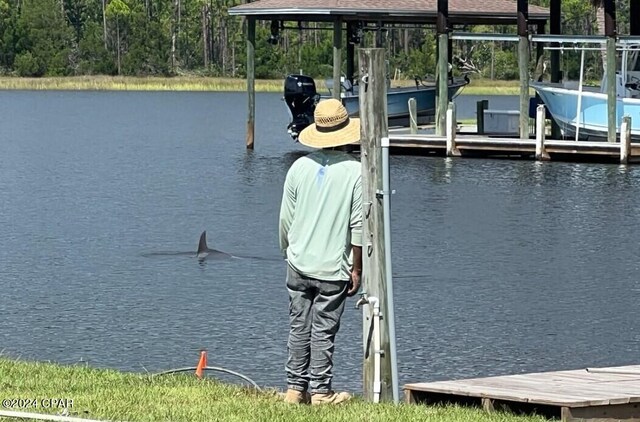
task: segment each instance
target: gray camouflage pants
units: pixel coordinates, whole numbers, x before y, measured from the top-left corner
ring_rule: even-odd
[[[340,320],[344,310],[348,283],[344,281],[323,281],[303,276],[287,265],[287,287],[289,294],[289,304],[290,330],[288,340],[288,357],[286,368],[288,388],[300,391],[306,391],[309,386],[312,393],[329,393],[331,389],[333,363],[334,341],[340,326]]]

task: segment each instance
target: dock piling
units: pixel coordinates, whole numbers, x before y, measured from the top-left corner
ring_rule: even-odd
[[[488,109],[488,100],[479,100],[481,101],[477,101],[477,135],[481,135],[485,134],[484,123],[484,111]]]
[[[341,74],[342,52],[342,18],[338,18],[334,21],[333,36],[333,98],[340,100],[342,87],[341,84]]]
[[[535,156],[536,160],[541,161],[546,161],[550,159],[545,147],[546,129],[546,124],[545,117],[546,111],[544,105],[541,104],[537,106],[536,113],[536,149]]]
[[[390,401],[395,394],[397,382],[397,373],[394,369],[392,357],[395,351],[393,335],[393,313],[388,293],[385,237],[384,228],[384,196],[390,192],[384,192],[383,183],[383,172],[382,139],[388,139],[385,64],[385,50],[381,48],[363,48],[358,51],[360,75],[367,81],[360,88],[359,106],[361,123],[361,153],[363,209],[364,213],[363,230],[363,277],[362,290],[369,296],[378,298],[383,318],[380,325],[380,348],[382,352],[380,359],[380,401]],[[363,312],[363,347],[365,355],[363,362],[363,396],[368,401],[373,401],[376,392],[375,379],[375,358],[376,354],[370,333],[374,321]]]
[[[248,105],[247,133],[246,142],[246,149],[254,150],[255,115],[255,47],[256,19],[250,17],[247,20],[247,79]]]
[[[460,151],[456,147],[456,121],[455,104],[452,102],[450,102],[446,114],[446,155],[449,157],[457,156],[461,156]]]
[[[409,115],[410,121],[410,133],[413,134],[417,134],[418,132],[417,115],[417,104],[416,99],[413,97],[408,100]]]
[[[520,115],[519,121],[520,127],[520,139],[523,140],[529,139],[529,120],[528,116],[529,104],[529,63],[530,59],[529,55],[528,24],[528,0],[517,0],[517,23],[519,39],[518,50],[518,57],[520,81],[521,85],[520,90],[520,103],[519,107]]]
[[[631,116],[623,116],[620,132],[620,164],[626,164],[629,162],[629,158],[631,146]]]
[[[446,111],[449,100],[448,96],[449,56],[448,58],[449,46],[449,21],[448,0],[437,0],[437,16],[436,20],[437,46],[437,77],[436,122],[436,135],[445,135],[446,129]]]

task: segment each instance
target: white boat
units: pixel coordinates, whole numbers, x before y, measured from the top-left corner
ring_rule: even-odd
[[[584,140],[606,140],[608,132],[607,89],[605,76],[600,87],[582,87],[582,80],[571,83],[552,83],[530,82],[530,86],[535,89],[548,109],[549,113],[559,126],[564,136]],[[621,69],[616,70],[616,125],[618,134],[623,116],[631,116],[631,135],[633,140],[640,141],[640,45],[623,48],[621,56]]]

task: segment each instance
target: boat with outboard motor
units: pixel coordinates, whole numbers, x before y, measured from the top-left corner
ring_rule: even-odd
[[[437,88],[436,84],[428,84],[416,77],[416,87],[405,87],[387,88],[387,108],[389,125],[405,125],[409,123],[410,115],[408,102],[410,98],[415,98],[418,118],[420,123],[431,120],[435,115],[436,94]],[[315,80],[309,76],[297,74],[291,74],[286,77],[284,87],[284,100],[288,108],[290,120],[287,129],[292,139],[297,141],[298,133],[313,122],[313,114],[316,104],[324,98],[317,93]],[[341,99],[350,116],[358,116],[359,106],[358,86],[343,80],[342,84]],[[466,75],[462,78],[450,78],[448,90],[449,101],[455,98],[470,81]],[[331,89],[331,84],[326,85]]]

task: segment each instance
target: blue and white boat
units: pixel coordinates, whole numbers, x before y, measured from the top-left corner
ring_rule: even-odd
[[[410,98],[415,98],[418,123],[424,123],[432,120],[435,115],[437,86],[433,84],[427,84],[417,79],[416,86],[408,87],[387,88],[387,109],[389,125],[408,125],[410,117],[408,102]],[[328,97],[321,96],[317,93],[315,82],[312,78],[304,75],[290,75],[285,79],[284,98],[290,117],[290,122],[287,128],[291,137],[296,140],[300,131],[313,122],[313,112],[318,101]],[[359,116],[359,105],[358,86],[353,86],[344,82],[341,94],[342,101],[350,116]],[[449,101],[455,98],[469,82],[468,77],[457,79],[450,79],[448,90]],[[327,84],[327,88],[331,89],[331,84]]]
[[[582,81],[572,83],[549,83],[531,82],[530,86],[535,89],[543,101],[552,117],[560,127],[564,137],[569,137],[582,140],[607,140],[608,126],[607,98],[605,77],[600,87],[582,87]],[[616,107],[617,130],[619,134],[623,116],[631,116],[631,132],[632,140],[640,142],[640,51],[637,47],[625,48],[622,52],[620,63],[622,63],[621,70],[616,71],[616,90],[617,94]]]
[[[387,109],[389,125],[408,125],[410,116],[408,103],[410,98],[415,98],[418,121],[420,123],[425,123],[434,118],[436,110],[436,98],[437,86],[433,83],[425,83],[417,78],[415,86],[388,88],[387,93]],[[359,108],[359,103],[358,86],[352,86],[348,83],[345,88],[341,93],[341,97],[345,107],[351,116],[358,116]],[[450,101],[457,97],[465,86],[469,83],[469,78],[450,79],[448,87],[448,96]]]

